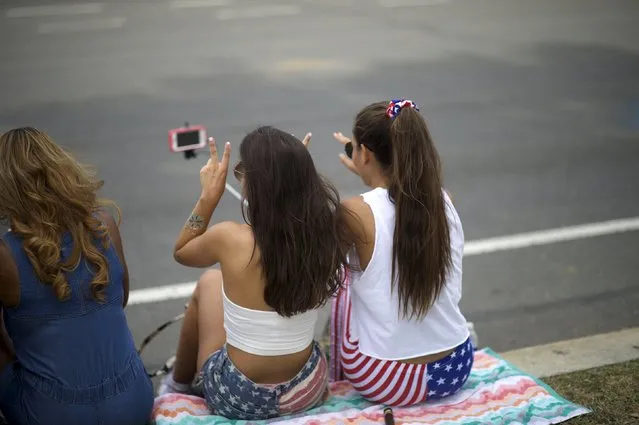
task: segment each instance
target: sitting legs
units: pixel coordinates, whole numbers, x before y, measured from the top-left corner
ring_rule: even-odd
[[[201,277],[196,286],[186,311],[180,334],[174,369],[163,381],[159,390],[159,395],[172,392],[187,393],[192,392],[191,387],[194,378],[210,355],[224,346],[226,339],[223,323],[222,276],[220,270],[208,270]]]

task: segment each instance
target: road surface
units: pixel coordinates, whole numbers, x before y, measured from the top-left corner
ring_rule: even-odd
[[[232,140],[235,158],[241,137],[259,124],[271,124],[298,134],[313,131],[311,150],[321,172],[334,181],[344,198],[365,190],[336,160],[341,148],[330,138],[333,130],[348,133],[356,111],[369,102],[403,96],[416,100],[428,120],[444,162],[446,187],[453,193],[468,241],[639,216],[639,4],[635,1],[527,0],[305,0],[183,0],[179,1],[107,0],[101,2],[10,0],[0,4],[0,130],[27,124],[43,129],[85,161],[95,165],[106,182],[105,195],[116,200],[123,210],[122,230],[133,290],[196,280],[202,271],[176,265],[171,254],[173,244],[199,193],[198,171],[205,158],[188,161],[167,151],[167,130],[185,122],[205,125],[219,141]],[[639,325],[639,231],[630,231],[469,256],[465,261],[463,310],[479,331],[481,344],[505,350]],[[185,299],[131,305],[128,309],[129,323],[137,342],[162,321],[181,311]],[[177,326],[160,337],[144,356],[150,367],[158,366],[174,350]],[[216,212],[214,220],[241,219],[238,200],[227,194]]]

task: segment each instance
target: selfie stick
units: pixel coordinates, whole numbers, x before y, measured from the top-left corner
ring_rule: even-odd
[[[197,155],[195,150],[193,149],[189,150],[185,150],[184,152],[184,156],[187,160],[196,158]],[[189,128],[190,126],[187,120],[184,125],[184,128]]]
[[[240,201],[243,201],[246,206],[246,200],[243,200],[241,193],[234,189],[230,184],[226,183],[226,188],[230,193],[233,196]],[[195,149],[189,149],[183,151],[185,159],[189,160],[190,159],[196,158],[197,154]],[[185,121],[183,128],[185,129],[189,129],[190,125],[188,121]]]

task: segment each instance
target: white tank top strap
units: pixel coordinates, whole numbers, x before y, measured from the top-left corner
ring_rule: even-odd
[[[228,298],[222,284],[224,316],[224,328],[226,332],[226,343],[250,354],[265,356],[274,356],[298,353],[310,345],[313,341],[315,325],[320,311],[316,309],[288,318],[281,316],[276,311],[265,311],[249,309],[236,304]]]

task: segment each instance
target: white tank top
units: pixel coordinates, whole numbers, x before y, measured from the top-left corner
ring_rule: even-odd
[[[402,317],[396,291],[391,291],[393,237],[395,225],[395,206],[391,201],[385,188],[377,188],[362,195],[364,200],[370,207],[374,216],[375,226],[375,241],[373,255],[365,271],[352,273],[351,288],[352,311],[351,322],[351,335],[359,340],[359,348],[362,353],[371,357],[386,360],[397,360],[418,357],[441,352],[457,347],[469,337],[466,321],[458,306],[462,293],[462,261],[464,242],[464,235],[460,219],[450,199],[445,193],[446,210],[450,231],[452,263],[446,283],[439,296],[422,320],[407,320]],[[349,261],[356,266],[360,263],[354,250],[349,254]]]
[[[319,316],[319,309],[314,309],[288,318],[281,316],[276,311],[264,311],[248,309],[232,302],[226,295],[222,287],[223,297],[224,321],[224,328],[226,332],[226,342],[230,345],[250,354],[265,356],[274,356],[292,354],[302,351],[312,343],[314,336],[314,328]]]

